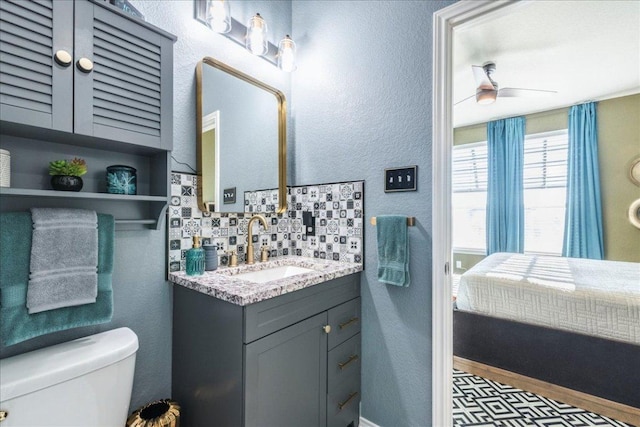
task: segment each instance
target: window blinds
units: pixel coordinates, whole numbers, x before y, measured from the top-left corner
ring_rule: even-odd
[[[486,191],[487,187],[487,141],[461,145],[454,147],[452,155],[452,171],[453,169],[452,184],[453,192],[469,192]]]
[[[567,130],[557,132],[529,135],[525,137],[523,181],[525,189],[536,189],[566,187],[567,169],[567,153],[568,143]]]
[[[523,181],[525,189],[551,188],[566,187],[567,155],[568,139],[566,129],[561,131],[527,135],[525,139]],[[453,192],[470,192],[487,191],[487,145],[486,141],[476,143],[454,146],[452,160],[452,168],[453,172],[452,183]]]

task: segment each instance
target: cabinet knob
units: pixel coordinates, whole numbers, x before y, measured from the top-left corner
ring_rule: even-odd
[[[82,57],[84,58],[80,58],[77,62],[77,68],[81,71],[85,73],[90,73],[93,69],[93,63],[90,59],[86,58]]]
[[[59,50],[55,52],[54,57],[55,62],[62,66],[67,67],[72,63],[72,56],[67,51],[63,50]]]
[[[330,325],[327,325],[323,326],[323,331],[327,334],[329,334],[331,331],[331,327]]]
[[[1,410],[3,411],[0,411],[0,422],[4,421],[8,417],[8,413],[9,412]]]

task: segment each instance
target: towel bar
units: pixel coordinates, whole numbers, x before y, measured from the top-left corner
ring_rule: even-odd
[[[407,217],[407,225],[410,226],[415,226],[415,217]],[[376,221],[377,223],[376,217],[371,217],[370,221],[371,225],[376,225]]]

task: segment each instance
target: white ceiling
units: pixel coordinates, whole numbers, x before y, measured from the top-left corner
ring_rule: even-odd
[[[592,100],[600,100],[640,92],[640,0],[614,1],[534,1],[510,6],[497,17],[454,31],[453,103],[475,94],[476,85],[470,65],[482,65],[488,61],[496,62],[496,71],[492,77],[502,87],[554,90],[559,93],[546,98],[499,98],[492,105],[477,105],[474,97],[454,107],[454,128],[501,118],[554,109]]]

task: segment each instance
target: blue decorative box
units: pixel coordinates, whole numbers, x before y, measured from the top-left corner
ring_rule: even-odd
[[[135,168],[123,165],[114,165],[107,167],[106,182],[107,180],[107,193],[133,195],[137,194],[137,172]]]

